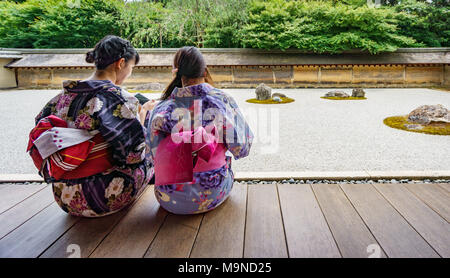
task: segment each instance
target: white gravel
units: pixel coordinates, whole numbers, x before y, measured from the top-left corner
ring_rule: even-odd
[[[421,105],[428,104],[441,104],[450,109],[450,92],[419,88],[395,89],[397,88],[365,89],[367,100],[342,101],[325,100],[319,97],[332,89],[274,89],[273,92],[279,92],[295,99],[294,103],[266,105],[248,103],[244,100],[254,97],[254,90],[244,89],[226,89],[236,100],[248,118],[255,135],[255,141],[248,157],[233,162],[233,170],[254,172],[275,171],[341,171],[386,170],[390,171],[401,170],[450,170],[450,137],[408,132],[387,127],[383,123],[383,119],[389,116],[404,115]],[[34,124],[34,118],[46,102],[59,91],[55,90],[15,90],[13,91],[0,91],[0,117],[2,125],[0,135],[2,154],[0,158],[0,174],[24,173],[36,173],[34,166],[25,151],[29,132]],[[262,125],[268,121],[263,119],[266,115],[268,120],[273,117],[274,128]],[[147,94],[148,97],[157,98],[159,94]],[[343,89],[350,94],[352,89]]]

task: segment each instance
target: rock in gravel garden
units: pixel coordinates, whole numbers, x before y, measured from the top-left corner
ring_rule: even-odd
[[[324,96],[325,97],[350,97],[350,95],[349,95],[343,91],[335,90],[336,91],[331,91],[326,93]]]
[[[352,91],[352,97],[365,97],[365,91],[361,88],[354,88]]]
[[[271,98],[274,100],[272,101],[282,102],[282,99],[279,97],[278,96]]]
[[[429,124],[432,122],[443,122],[450,123],[450,111],[440,104],[435,105],[423,105],[415,109],[407,115],[409,121],[421,124]]]
[[[272,96],[272,98],[279,97],[279,98],[288,97],[284,94],[280,93],[273,93]]]
[[[268,86],[263,83],[262,83],[260,84],[259,84],[255,91],[257,100],[267,100],[271,98],[271,91],[272,91],[271,87]]]

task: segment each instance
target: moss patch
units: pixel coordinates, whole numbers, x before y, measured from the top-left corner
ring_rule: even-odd
[[[154,90],[135,90],[129,89],[131,90],[127,90],[128,92],[133,93],[142,93],[140,94],[145,93],[162,93],[162,91]]]
[[[368,98],[365,97],[322,97],[324,96],[320,97],[324,99],[337,100],[363,100]]]
[[[432,122],[431,124],[425,125],[420,124],[408,121],[408,115],[404,116],[394,116],[386,118],[383,121],[384,124],[392,128],[394,128],[414,132],[423,133],[435,135],[450,135],[450,123],[438,122]]]
[[[282,97],[279,99],[283,100],[281,102],[275,101],[272,99],[263,100],[259,100],[255,98],[246,100],[246,101],[250,103],[265,104],[280,104],[294,102],[295,100],[291,98],[287,97]]]

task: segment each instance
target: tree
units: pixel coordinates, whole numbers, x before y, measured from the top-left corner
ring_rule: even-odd
[[[114,34],[119,35],[119,29],[117,23],[120,11],[120,6],[124,2],[117,0],[79,0],[79,6],[74,6],[74,1],[62,0],[30,0],[23,3],[1,2],[0,11],[0,19],[3,25],[0,29],[0,45],[4,47],[45,48],[78,48],[93,47],[97,41],[108,34]]]
[[[414,0],[405,0],[401,3],[393,8],[396,10],[399,29],[398,33],[402,35],[411,37],[425,45],[431,47],[446,47],[450,46],[450,12],[449,5],[444,5],[444,2],[449,0],[441,1],[435,1],[432,3]]]
[[[366,6],[356,8],[342,3],[336,4],[329,2],[316,2],[271,0],[273,1],[253,1],[250,8],[249,23],[242,28],[241,33],[242,41],[246,47],[269,49],[301,49],[321,53],[339,53],[345,50],[357,49],[366,50],[373,54],[385,51],[394,51],[399,47],[422,46],[413,39],[397,33],[397,22],[394,11],[389,8],[370,8]]]
[[[248,0],[230,0],[226,1],[216,0],[173,0],[166,5],[169,10],[170,16],[166,18],[164,24],[169,33],[170,38],[174,41],[176,45],[192,45],[200,47],[209,46],[225,45],[231,41],[230,45],[237,45],[236,31],[245,20],[247,16],[246,10]]]
[[[154,3],[159,1],[149,1],[145,2],[134,2],[126,3],[121,10],[120,18],[117,24],[120,30],[120,35],[129,40],[136,47],[162,47],[167,40],[167,33],[163,28],[162,24],[164,18],[168,16],[167,10],[163,8],[163,3]]]
[[[0,47],[47,48],[91,47],[105,35],[114,34],[128,39],[137,47],[180,47],[186,45],[193,45],[199,47],[243,47],[269,49],[300,49],[322,53],[338,53],[351,49],[359,49],[375,53],[394,50],[401,47],[449,46],[450,31],[449,0],[385,0],[380,8],[369,7],[366,0],[226,0],[167,0],[155,1],[93,0],[28,0],[24,1],[0,1]]]

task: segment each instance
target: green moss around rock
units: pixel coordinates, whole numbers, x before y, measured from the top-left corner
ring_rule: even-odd
[[[404,116],[394,116],[386,118],[383,121],[384,124],[390,127],[407,131],[422,133],[436,135],[450,135],[450,123],[438,122],[434,122],[428,125],[424,125],[412,122],[408,120],[408,115]]]
[[[250,103],[263,104],[277,104],[290,103],[295,101],[294,99],[287,97],[282,97],[279,99],[283,100],[281,102],[275,101],[273,99],[261,100],[257,100],[256,98],[245,100]]]
[[[364,97],[322,97],[324,96],[320,97],[324,99],[337,100],[364,100],[368,98]]]

